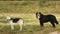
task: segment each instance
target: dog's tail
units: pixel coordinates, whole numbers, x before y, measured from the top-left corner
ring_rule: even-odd
[[[57,20],[54,21],[56,22],[54,23],[59,24]]]
[[[54,21],[56,24],[59,24],[57,19],[56,18],[55,16]]]

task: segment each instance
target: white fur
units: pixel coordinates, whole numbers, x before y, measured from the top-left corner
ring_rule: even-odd
[[[14,28],[15,23],[13,23],[13,21],[9,19],[12,19],[8,16],[7,15],[7,20],[8,20],[11,26],[12,31]],[[22,31],[23,23],[23,19],[21,19],[17,22],[20,26],[20,31]]]
[[[38,12],[37,16],[38,20],[40,18],[40,14]]]

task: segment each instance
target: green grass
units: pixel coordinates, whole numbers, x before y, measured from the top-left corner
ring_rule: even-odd
[[[43,7],[40,6],[40,2],[38,1],[1,1],[0,4],[0,13],[35,13],[39,11],[43,13],[57,13],[58,14],[59,13],[60,15],[60,9],[59,11],[60,7],[59,9],[60,0],[59,2],[57,1],[47,1],[44,5],[43,3]],[[57,6],[56,7],[56,5],[57,5]]]
[[[37,33],[42,34],[40,33],[48,34],[49,32],[58,31],[60,32],[60,28],[58,28],[60,25],[58,25],[54,30],[54,27],[53,29],[51,25],[47,24],[48,25],[43,27],[43,28],[38,25],[31,25],[27,26],[29,25],[23,27],[23,31],[19,31],[19,27],[20,26],[16,25],[14,30],[11,30],[10,25],[8,26],[4,25],[6,26],[1,26],[0,29],[1,27],[0,32],[1,33],[6,34],[6,33],[10,34],[14,34],[12,33],[17,34],[18,32],[18,34],[22,33],[20,34],[25,34],[23,33],[28,34],[39,34]]]
[[[36,17],[35,13],[39,11],[40,12],[44,14],[52,14],[56,16],[59,23],[60,21],[60,17],[59,19],[60,15],[60,9],[58,4],[60,3],[60,2],[57,3],[57,7],[55,4],[57,2],[53,1],[55,2],[46,2],[44,6],[45,7],[41,7],[39,4],[39,1],[8,1],[10,2],[6,1],[0,1],[0,34],[47,34],[54,31],[59,31],[60,33],[60,24],[55,26],[57,27],[55,28],[53,28],[51,24],[48,23],[44,24],[44,27],[40,27],[38,19],[36,19]],[[8,15],[14,18],[16,17],[21,18],[23,18],[24,22],[23,31],[19,31],[19,25],[15,25],[14,28],[16,29],[12,30],[11,31],[10,25],[6,19],[6,16]],[[48,5],[49,3],[50,5],[51,6]]]
[[[51,24],[48,23],[44,24],[44,27],[40,27],[38,19],[36,19],[35,14],[18,14],[12,13],[14,14],[10,13],[9,14],[10,16],[15,18],[16,17],[21,18],[19,17],[23,18],[24,22],[23,31],[19,31],[19,25],[17,24],[18,25],[14,25],[14,28],[16,29],[12,30],[11,29],[10,25],[6,19],[6,17],[8,13],[1,13],[0,16],[0,34],[47,34],[54,31],[59,31],[60,33],[60,24],[55,26],[57,27],[55,28],[53,28]],[[58,18],[59,15],[54,14],[57,16],[58,21],[60,21],[60,18]],[[3,15],[4,15],[4,16],[3,17]],[[14,16],[15,15],[17,16]]]

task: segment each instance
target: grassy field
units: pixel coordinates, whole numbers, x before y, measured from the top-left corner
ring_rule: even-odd
[[[0,1],[0,13],[35,13],[39,11],[46,14],[51,13],[55,13],[60,14],[60,7],[59,9],[60,5],[60,1],[48,1],[44,3],[39,2],[41,1]],[[41,5],[42,4],[42,7]]]
[[[57,27],[55,28],[53,28],[51,24],[49,22],[44,24],[44,25],[43,29],[41,26],[40,28],[39,21],[36,19],[35,14],[27,14],[21,13],[23,14],[11,13],[1,13],[0,16],[0,34],[47,34],[51,32],[58,31],[60,32],[60,24],[55,26]],[[19,31],[19,25],[17,24],[15,25],[15,29],[13,30],[11,30],[10,25],[6,19],[7,14],[8,15],[10,15],[10,16],[15,18],[16,17],[21,18],[19,17],[23,18],[24,22],[24,24],[23,31]],[[59,14],[54,14],[57,18],[58,22],[60,22],[60,19],[59,16],[60,18]],[[17,16],[14,16],[15,15]]]
[[[50,1],[45,3],[45,4],[42,5],[44,6],[40,6],[39,1],[8,1],[10,2],[6,1],[0,1],[0,34],[49,34],[50,32],[59,31],[60,33],[60,24],[55,26],[57,27],[55,28],[53,28],[51,24],[49,22],[44,24],[44,27],[40,27],[38,19],[36,19],[35,13],[39,11],[40,12],[44,14],[52,14],[56,16],[59,23],[60,21],[60,2],[58,1],[54,1],[50,2]],[[6,19],[6,16],[8,15],[15,18],[15,17],[22,18],[23,18],[24,22],[24,24],[23,31],[19,31],[19,25],[17,23],[15,26],[15,30],[11,30],[10,25]]]

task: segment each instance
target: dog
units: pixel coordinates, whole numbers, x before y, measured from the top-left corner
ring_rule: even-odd
[[[12,18],[9,16],[6,17],[6,18],[9,22],[11,26],[12,31],[14,28],[14,24],[17,23],[20,25],[20,31],[22,31],[23,23],[23,19],[21,18]]]
[[[58,22],[55,16],[50,14],[46,15],[44,15],[40,12],[36,12],[36,18],[39,19],[40,25],[41,26],[43,27],[44,23],[50,22],[51,23],[54,28],[56,23],[57,25],[58,23]]]

